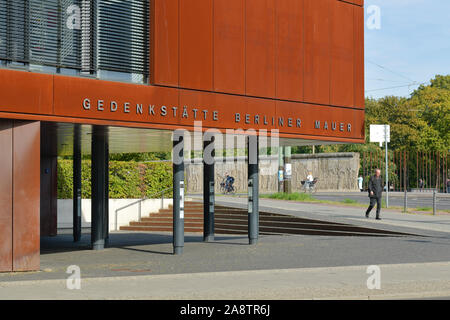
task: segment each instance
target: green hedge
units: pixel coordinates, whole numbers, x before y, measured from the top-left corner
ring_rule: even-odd
[[[110,161],[109,166],[109,176],[110,182],[109,191],[111,199],[137,199],[145,197],[160,197],[156,193],[165,189],[172,187],[172,164],[168,162],[145,163],[116,161]],[[58,160],[58,199],[71,199],[73,196],[73,164],[72,160]],[[91,199],[91,160],[82,160],[82,198]],[[165,196],[172,197],[172,190],[170,189]]]

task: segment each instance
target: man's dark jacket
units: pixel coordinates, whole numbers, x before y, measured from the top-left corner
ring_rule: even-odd
[[[378,178],[374,175],[372,176],[371,176],[368,187],[369,197],[374,197],[379,198],[382,196],[383,188],[384,184],[382,179],[381,176]],[[373,196],[369,193],[373,192],[374,194]]]

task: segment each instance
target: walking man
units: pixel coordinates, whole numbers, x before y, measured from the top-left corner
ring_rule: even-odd
[[[370,179],[368,187],[369,194],[370,200],[370,204],[366,212],[366,218],[369,218],[369,214],[374,207],[376,203],[377,205],[376,218],[377,220],[381,220],[380,214],[381,208],[381,203],[383,187],[383,183],[381,175],[381,171],[380,169],[376,169],[374,174]]]

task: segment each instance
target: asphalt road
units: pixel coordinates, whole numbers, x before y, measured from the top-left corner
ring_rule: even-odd
[[[369,201],[367,192],[356,193],[354,192],[339,192],[334,193],[324,192],[318,192],[313,195],[316,199],[332,201],[341,201],[345,199],[351,199],[363,204],[368,204]],[[421,194],[415,193],[408,193],[407,196],[408,208],[433,208],[433,197],[432,193],[425,193]],[[437,210],[450,210],[450,195],[446,194],[437,194]],[[389,194],[389,205],[394,206],[404,206],[404,193],[395,192]],[[383,199],[386,199],[386,194],[383,192]]]

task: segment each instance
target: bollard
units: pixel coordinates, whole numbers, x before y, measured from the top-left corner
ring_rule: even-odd
[[[407,190],[405,187],[404,196],[404,207],[403,212],[405,212],[406,214],[407,210],[407,206],[408,208],[407,201]]]
[[[436,196],[437,198],[436,190],[433,190],[433,215],[436,215],[437,209],[437,200]]]
[[[142,214],[142,203],[143,202],[139,201],[138,212],[138,218],[139,220],[137,221],[141,222]]]

